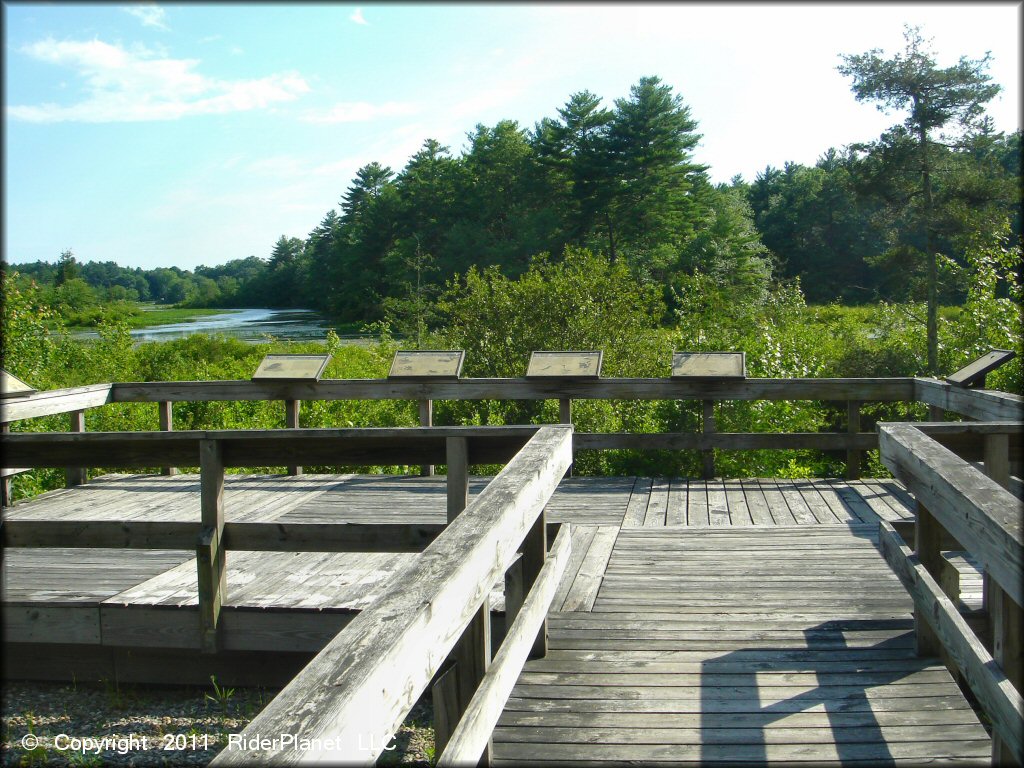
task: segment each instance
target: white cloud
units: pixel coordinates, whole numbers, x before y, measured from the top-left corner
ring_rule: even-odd
[[[228,81],[207,77],[196,71],[200,60],[163,58],[145,48],[129,50],[97,40],[84,42],[47,39],[22,48],[23,52],[38,60],[75,69],[84,82],[85,98],[77,103],[68,105],[50,103],[10,106],[6,112],[12,118],[32,122],[117,122],[179,119],[186,116],[223,113],[265,108],[275,103],[293,100],[311,89],[298,73],[278,73],[260,79]]]
[[[342,102],[325,111],[311,111],[305,114],[302,119],[306,122],[322,124],[364,122],[382,118],[413,115],[419,110],[414,104],[402,102],[387,102],[379,104],[372,104],[368,102]]]
[[[165,30],[169,29],[165,22],[166,14],[165,9],[155,5],[150,5],[140,5],[132,6],[122,9],[126,12],[139,19],[143,26],[160,28]]]
[[[368,25],[369,23],[364,17],[361,8],[357,7],[354,11],[349,18],[353,22],[360,25]]]

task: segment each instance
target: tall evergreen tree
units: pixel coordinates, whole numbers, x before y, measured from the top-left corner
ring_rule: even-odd
[[[938,334],[937,330],[938,284],[936,217],[933,176],[938,142],[948,144],[978,128],[986,103],[996,96],[1000,89],[986,72],[990,59],[989,54],[977,61],[962,57],[955,66],[939,68],[919,28],[908,26],[905,31],[906,50],[886,60],[877,48],[859,55],[843,55],[839,72],[854,79],[852,88],[858,101],[877,101],[880,111],[907,110],[908,114],[903,124],[889,132],[894,149],[909,145],[914,149],[910,157],[915,167],[920,204],[916,212],[917,224],[922,236],[927,278],[927,339],[929,372],[938,373]]]

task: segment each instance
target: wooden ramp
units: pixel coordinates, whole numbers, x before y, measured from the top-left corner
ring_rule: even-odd
[[[607,559],[607,568],[582,564],[572,584],[564,585],[550,619],[550,651],[545,658],[527,662],[494,734],[495,764],[561,764],[832,763],[872,765],[939,761],[988,762],[991,740],[941,662],[915,656],[910,599],[875,548],[877,526],[856,521],[841,525],[712,528],[647,526],[593,529],[586,556]]]

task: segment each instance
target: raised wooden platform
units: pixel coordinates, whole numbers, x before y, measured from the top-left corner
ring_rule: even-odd
[[[588,609],[575,604],[550,615],[550,650],[545,658],[527,662],[494,734],[495,764],[665,764],[838,762],[847,765],[989,760],[990,739],[941,662],[915,656],[911,601],[876,550],[876,525],[853,522],[843,525],[736,528],[623,528],[615,533],[604,576]]]
[[[910,599],[875,548],[878,521],[912,520],[912,498],[892,480],[703,480],[574,477],[563,480],[547,507],[548,523],[572,522],[572,558],[551,607],[549,655],[526,665],[494,735],[495,762],[608,763],[808,762],[877,763],[988,759],[990,740],[945,668],[936,660],[914,656]],[[156,674],[152,659],[166,659],[162,680],[206,682],[209,665],[200,664],[195,552],[186,550],[11,548],[4,551],[3,590],[6,677],[47,676],[33,660],[56,659],[51,672],[59,677],[78,666],[89,674],[130,679]],[[221,629],[224,647],[236,659],[217,678],[228,685],[249,680],[245,652],[292,653],[281,674],[296,669],[382,592],[387,581],[415,559],[416,553],[230,552]],[[228,475],[225,487],[225,520],[279,523],[445,523],[445,477],[305,475],[295,477]],[[199,517],[199,477],[110,476],[5,509],[5,520],[122,521],[196,521]],[[491,608],[504,610],[500,585],[495,585]],[[487,479],[472,478],[469,493],[479,492]]]

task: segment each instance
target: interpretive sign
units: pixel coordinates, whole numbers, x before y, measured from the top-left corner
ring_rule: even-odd
[[[741,379],[746,377],[745,358],[745,352],[678,352],[673,354],[671,378],[699,378],[728,379],[737,378]]]
[[[265,356],[252,377],[252,381],[319,381],[330,359],[331,355],[272,354]]]
[[[599,350],[590,351],[534,351],[531,355],[526,375],[530,377],[582,377],[595,378],[600,376],[601,367],[603,359],[603,352]]]
[[[1015,356],[1015,352],[1011,350],[992,349],[989,353],[973,361],[961,369],[946,377],[946,382],[964,387],[984,387],[986,374],[994,370]]]
[[[465,355],[464,350],[416,350],[414,351],[397,351],[394,357],[388,376],[396,378],[425,378],[430,377],[459,378]]]
[[[0,368],[0,394],[3,398],[20,397],[24,397],[32,394],[37,391],[23,381],[4,370]]]

